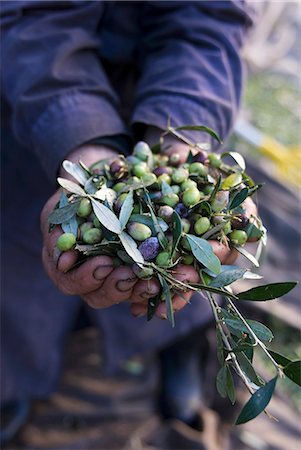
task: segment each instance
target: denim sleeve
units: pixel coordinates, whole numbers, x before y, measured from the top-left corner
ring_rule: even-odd
[[[97,137],[128,134],[126,128],[118,114],[119,100],[112,88],[101,65],[98,54],[99,46],[98,26],[103,14],[104,2],[74,1],[8,1],[1,4],[3,33],[2,42],[2,92],[11,109],[13,131],[17,140],[35,152],[50,178],[54,179],[61,161],[69,151]]]
[[[141,26],[143,38],[140,47],[140,78],[137,89],[135,107],[132,118],[133,124],[146,124],[165,129],[170,115],[171,125],[198,124],[206,125],[215,129],[224,140],[231,129],[240,101],[243,82],[243,68],[240,53],[247,31],[256,17],[256,12],[247,2],[236,0],[232,1],[175,1],[144,2],[144,12]],[[203,133],[193,132],[193,137],[199,142],[208,142],[211,138]]]

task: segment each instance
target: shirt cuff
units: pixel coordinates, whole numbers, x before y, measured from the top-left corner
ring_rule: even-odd
[[[221,112],[213,115],[210,111],[208,107],[196,103],[187,99],[176,96],[154,96],[145,100],[137,105],[132,116],[131,123],[134,129],[142,124],[158,127],[164,131],[167,127],[169,118],[172,127],[178,127],[186,125],[203,125],[211,128],[218,133],[222,140],[225,140],[230,130],[230,124],[226,122]],[[192,131],[181,131],[182,134],[194,142],[208,144],[212,150],[216,150],[220,145],[217,140],[206,132]]]
[[[33,144],[34,150],[41,162],[42,166],[52,181],[54,181],[61,163],[65,156],[74,149],[96,138],[104,136],[125,135],[129,135],[129,133],[112,104],[103,98],[77,92],[64,97],[60,97],[53,101],[49,106],[39,117],[33,127]]]

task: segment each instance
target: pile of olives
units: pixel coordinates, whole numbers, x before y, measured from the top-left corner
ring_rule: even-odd
[[[256,190],[252,181],[238,165],[225,164],[223,156],[196,148],[191,151],[185,163],[182,164],[180,155],[176,153],[169,155],[155,147],[152,150],[146,142],[141,141],[136,144],[131,155],[126,157],[120,155],[112,161],[100,161],[88,169],[83,164],[77,166],[85,175],[87,181],[82,184],[84,196],[70,190],[67,198],[70,205],[77,204],[73,217],[67,218],[74,222],[71,230],[66,221],[61,223],[65,232],[58,238],[57,245],[59,250],[66,251],[76,248],[85,255],[108,254],[127,264],[136,262],[125,251],[116,234],[107,229],[105,221],[101,221],[93,209],[91,195],[111,210],[118,219],[124,203],[132,191],[133,201],[124,229],[135,242],[145,262],[152,262],[159,267],[168,268],[178,263],[189,265],[197,263],[186,234],[194,235],[204,239],[216,239],[229,246],[243,246],[254,231],[260,238],[261,232],[249,219],[245,213],[243,201]],[[181,235],[174,249],[175,213],[181,224]],[[99,192],[107,193],[108,197],[98,196]],[[49,223],[58,225],[59,221],[52,221],[50,216]],[[139,265],[141,276],[146,275]],[[119,245],[109,246],[112,242]],[[57,208],[64,207],[59,204]]]

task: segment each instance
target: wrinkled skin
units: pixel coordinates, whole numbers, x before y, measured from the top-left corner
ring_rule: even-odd
[[[154,278],[147,280],[139,280],[129,266],[114,266],[112,258],[105,256],[90,257],[86,262],[79,266],[73,268],[78,258],[78,252],[74,250],[60,253],[56,247],[56,242],[63,230],[58,226],[49,234],[47,218],[59,199],[60,191],[57,191],[46,203],[41,214],[41,227],[43,235],[43,244],[42,257],[45,271],[56,286],[64,293],[68,295],[78,295],[90,306],[94,308],[104,308],[126,301],[131,303],[131,313],[135,316],[146,315],[149,298],[153,297],[160,292],[159,282]],[[66,159],[76,162],[80,159],[88,165],[105,158],[113,158],[117,156],[113,150],[99,146],[92,146],[86,145],[67,155]],[[237,252],[216,241],[210,241],[215,253],[223,264],[233,264],[237,256]],[[194,283],[199,282],[199,276],[193,267],[178,265],[173,276],[182,281]],[[168,153],[179,153],[183,162],[188,154],[188,147],[184,144],[173,141]],[[173,297],[174,310],[178,311],[184,307],[191,296],[193,292],[184,292],[185,300],[177,295]],[[256,208],[252,200],[246,199],[247,215],[256,214]],[[164,302],[157,308],[156,316],[166,319],[166,310]],[[149,135],[144,138],[151,141],[153,136],[158,140],[156,134],[151,130]],[[60,176],[71,177],[62,171]]]

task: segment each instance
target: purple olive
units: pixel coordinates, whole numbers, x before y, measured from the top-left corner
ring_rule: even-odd
[[[231,220],[231,225],[233,229],[243,229],[247,226],[249,222],[249,218],[244,214],[235,214],[235,218],[234,216]]]
[[[156,257],[160,251],[160,245],[158,240],[157,237],[150,237],[142,242],[139,246],[138,248],[141,253],[146,261],[150,261],[156,258]]]
[[[203,164],[206,160],[208,156],[207,152],[203,150],[201,150],[193,156],[193,162],[199,162]]]
[[[172,168],[170,167],[163,166],[161,167],[162,166],[155,168],[153,171],[153,172],[157,177],[163,174],[168,174],[169,176],[172,172]]]
[[[186,218],[188,215],[189,214],[188,209],[183,203],[178,203],[175,208],[175,210],[179,215],[182,218]]]
[[[171,206],[165,205],[160,207],[158,211],[158,216],[160,217],[168,223],[172,221],[172,217],[174,210]]]
[[[128,170],[126,163],[121,159],[115,159],[110,165],[110,172],[112,176],[116,179],[120,179],[121,178],[126,174],[127,174]]]

